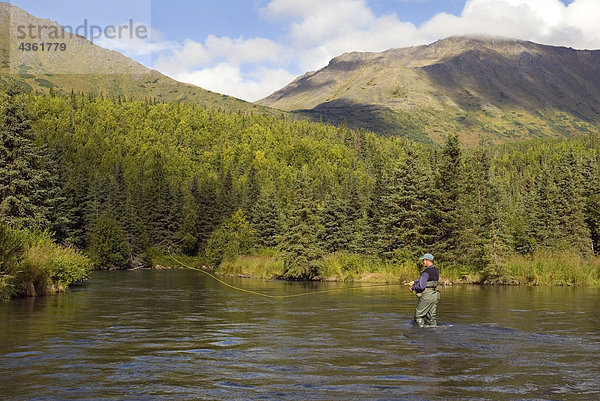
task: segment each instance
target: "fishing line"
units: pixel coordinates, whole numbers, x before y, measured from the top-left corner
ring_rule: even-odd
[[[378,287],[383,287],[400,285],[402,284],[396,283],[366,285],[331,289],[305,292],[296,294],[280,295],[273,295],[247,289],[230,284],[207,271],[206,270],[191,266],[177,259],[170,251],[171,247],[170,245],[168,251],[170,257],[178,264],[188,269],[202,273],[210,277],[221,284],[234,290],[254,295],[272,299],[279,299],[292,298],[324,293],[328,293],[347,290]]]

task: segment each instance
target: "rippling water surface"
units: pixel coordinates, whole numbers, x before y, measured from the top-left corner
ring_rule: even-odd
[[[440,328],[418,329],[409,324],[416,299],[402,287],[382,287],[355,289],[276,301],[233,291],[192,271],[142,272],[96,272],[87,285],[62,295],[0,304],[0,398],[18,400],[63,400],[67,399],[122,400],[246,400],[250,399],[333,400],[539,399],[600,400],[600,289],[581,288],[491,288],[456,286],[443,289],[439,309]],[[230,280],[238,286],[274,294],[286,294],[330,288],[337,285]]]

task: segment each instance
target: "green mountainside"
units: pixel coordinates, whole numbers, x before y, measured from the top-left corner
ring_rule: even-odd
[[[180,102],[184,101],[208,107],[229,110],[254,111],[271,111],[264,107],[174,80],[154,70],[149,69],[115,51],[103,49],[81,36],[65,32],[56,22],[34,17],[16,6],[0,1],[0,87],[15,81],[21,82],[27,89],[48,91],[51,87],[55,92],[95,94],[116,98],[122,97],[141,100],[147,99],[162,102]],[[19,39],[19,33],[27,30],[30,25],[43,28],[41,41],[24,40],[28,42],[59,42],[65,44],[65,51],[56,50],[46,51],[23,51],[18,49],[23,40]],[[50,38],[54,26],[61,34],[60,40]]]
[[[348,53],[333,59],[324,69],[301,76],[289,85],[257,103],[264,105],[311,116],[315,119],[337,123],[346,123],[351,127],[369,129],[387,135],[399,134],[424,142],[434,141],[439,143],[447,133],[458,133],[464,143],[473,144],[483,140],[490,143],[501,143],[514,140],[544,137],[569,137],[598,131],[597,124],[600,119],[600,51],[584,51],[514,40],[470,37],[452,37],[429,45],[390,50],[379,53]]]

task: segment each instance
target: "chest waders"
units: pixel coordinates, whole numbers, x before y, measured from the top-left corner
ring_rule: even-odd
[[[437,291],[438,281],[428,281],[426,289],[422,292],[417,294],[418,300],[415,312],[414,320],[416,325],[420,327],[433,326],[437,326],[437,306],[439,299],[439,291]]]

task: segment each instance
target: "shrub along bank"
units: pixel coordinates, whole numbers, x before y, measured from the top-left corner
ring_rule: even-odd
[[[49,294],[64,291],[74,282],[86,280],[89,276],[91,269],[91,263],[89,259],[73,248],[60,246],[55,243],[47,232],[13,229],[0,223],[0,302],[19,296],[31,296]]]

